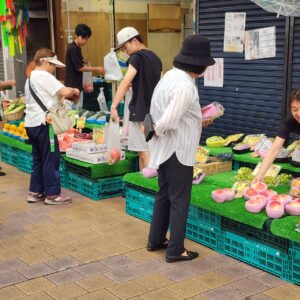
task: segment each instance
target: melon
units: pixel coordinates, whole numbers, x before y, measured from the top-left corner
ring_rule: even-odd
[[[266,212],[268,216],[268,217],[273,218],[281,218],[284,214],[284,203],[279,201],[274,200],[269,202],[266,208]]]
[[[293,200],[286,204],[285,208],[287,213],[290,215],[292,215],[296,216],[300,215],[300,198],[297,198]]]

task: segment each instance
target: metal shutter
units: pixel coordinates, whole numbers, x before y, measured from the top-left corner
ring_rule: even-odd
[[[203,140],[208,136],[219,135],[225,137],[233,133],[265,133],[270,136],[276,135],[281,119],[282,106],[284,102],[284,71],[285,35],[285,27],[286,17],[281,17],[277,18],[275,14],[268,13],[250,1],[244,0],[197,0],[198,20],[198,32],[203,35],[209,38],[211,42],[212,57],[224,57],[224,88],[203,87],[203,79],[199,80],[199,89],[200,101],[202,106],[213,101],[217,101],[224,105],[225,109],[225,114],[211,126],[208,127],[203,130]],[[246,12],[246,30],[250,30],[260,28],[272,26],[276,26],[276,57],[272,58],[246,61],[244,58],[244,53],[227,53],[223,52],[225,16],[225,12]]]
[[[292,76],[291,84],[291,88],[294,89],[300,89],[300,18],[294,18],[294,23],[293,42],[292,61],[292,72],[291,76]]]

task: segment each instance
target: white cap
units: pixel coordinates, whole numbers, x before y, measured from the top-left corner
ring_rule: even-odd
[[[135,37],[139,35],[139,33],[135,28],[131,27],[125,27],[117,33],[117,47],[114,49],[117,50],[121,48],[125,45],[126,42]]]
[[[56,55],[52,57],[50,57],[40,58],[40,61],[47,61],[57,66],[58,67],[65,67],[67,66],[58,60]]]

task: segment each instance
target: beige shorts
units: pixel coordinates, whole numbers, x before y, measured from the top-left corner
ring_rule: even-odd
[[[128,149],[132,151],[136,151],[140,152],[149,151],[149,148],[147,142],[146,142],[144,133],[141,130],[143,123],[141,122],[135,122],[129,121],[128,130]]]

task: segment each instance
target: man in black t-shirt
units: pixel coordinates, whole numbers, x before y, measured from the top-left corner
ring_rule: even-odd
[[[78,88],[81,92],[83,89],[82,79],[83,77],[83,72],[95,72],[99,74],[104,75],[104,69],[102,66],[94,67],[85,65],[85,61],[82,55],[81,47],[85,46],[92,33],[90,27],[84,24],[78,24],[75,29],[75,38],[73,42],[68,46],[65,57],[66,70],[65,73],[65,85],[69,87]]]
[[[151,100],[154,89],[160,79],[162,70],[162,64],[160,58],[153,52],[146,48],[137,30],[132,27],[126,27],[118,32],[117,37],[118,45],[115,50],[122,49],[126,54],[130,56],[128,62],[129,66],[125,76],[118,89],[111,105],[111,116],[113,120],[117,120],[118,118],[117,108],[120,102],[124,97],[131,84],[133,94],[129,106],[130,115],[129,116],[129,124],[128,149],[139,153],[139,162],[140,170],[148,166],[149,158],[149,148],[142,130],[142,123],[150,109]]]

